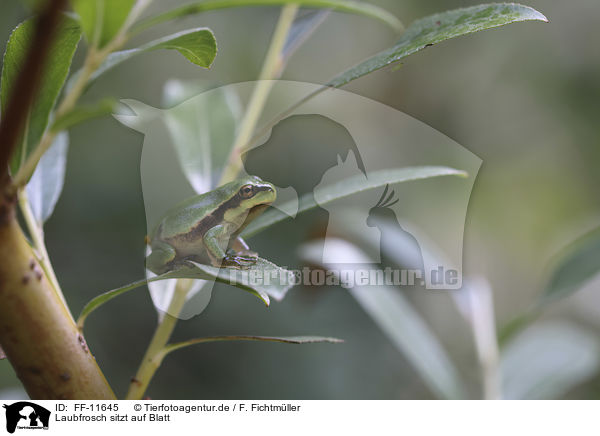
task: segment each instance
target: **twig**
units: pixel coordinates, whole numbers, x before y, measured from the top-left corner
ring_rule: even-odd
[[[168,308],[167,312],[159,323],[138,370],[135,377],[131,381],[129,390],[125,399],[141,400],[151,380],[161,363],[164,349],[171,336],[177,322],[177,316],[181,311],[186,301],[186,298],[193,284],[193,279],[178,279],[173,296]]]
[[[251,138],[270,92],[273,85],[272,80],[277,78],[282,70],[282,51],[290,29],[292,25],[299,6],[291,3],[283,8],[268,51],[257,83],[254,89],[235,141],[229,156],[226,167],[221,178],[220,184],[224,184],[236,178],[242,167],[241,156],[245,147]]]

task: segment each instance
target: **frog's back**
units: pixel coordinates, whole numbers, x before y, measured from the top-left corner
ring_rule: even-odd
[[[201,225],[204,218],[214,212],[217,201],[215,192],[212,191],[204,194],[197,195],[185,200],[168,211],[160,223],[156,231],[156,236],[164,240],[188,233],[196,226]]]
[[[221,222],[223,217],[210,215],[220,208],[232,208],[230,202],[240,202],[235,198],[240,188],[246,184],[263,182],[261,179],[255,176],[249,176],[235,180],[207,193],[195,196],[188,199],[173,208],[169,210],[156,229],[155,236],[164,241],[171,239],[177,239],[194,240],[203,234],[209,228]]]

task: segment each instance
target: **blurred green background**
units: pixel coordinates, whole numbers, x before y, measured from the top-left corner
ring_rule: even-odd
[[[551,1],[531,0],[526,3],[545,14],[551,23],[521,23],[448,41],[407,59],[399,69],[385,69],[356,81],[343,88],[394,107],[426,123],[469,149],[484,160],[470,202],[465,231],[464,274],[487,277],[493,289],[498,324],[503,326],[527,306],[546,284],[549,263],[560,248],[600,223],[600,131],[598,124],[600,93],[600,59],[596,42],[600,41],[600,3],[596,0]],[[215,343],[184,349],[167,357],[147,393],[152,398],[192,399],[267,398],[320,399],[410,399],[433,398],[418,375],[345,290],[293,288],[285,300],[266,309],[255,298],[235,288],[219,286],[208,308],[201,315],[178,324],[174,340],[207,335],[236,334],[288,335],[315,334],[344,338],[344,345],[323,344],[299,346],[264,343]],[[75,315],[92,296],[142,277],[145,224],[139,168],[143,137],[109,117],[73,128],[64,192],[46,228],[47,247],[71,309]],[[208,26],[214,31],[220,48],[212,70],[202,70],[174,52],[162,51],[142,55],[103,76],[83,98],[90,102],[107,95],[138,100],[160,107],[163,86],[168,79],[205,80],[218,85],[256,79],[278,14],[278,8],[255,8],[213,12],[158,27],[142,37],[146,40],[189,27]],[[123,396],[154,330],[157,315],[146,291],[138,290],[114,300],[89,318],[86,339],[118,396]],[[396,37],[380,23],[363,17],[333,13],[292,59],[282,78],[319,83],[392,43]],[[479,398],[479,372],[470,331],[445,294],[436,293],[415,302],[443,343],[469,386],[471,398]],[[596,333],[600,330],[600,298],[597,279],[575,295],[553,306],[543,317],[568,320]],[[293,257],[298,240],[289,236],[293,228],[284,224],[252,240],[252,247],[281,264]],[[406,24],[425,15],[479,2],[454,0],[436,1],[372,1],[396,14]],[[6,41],[12,29],[30,13],[18,0],[3,0],[0,9],[0,41]],[[600,398],[599,375],[566,392],[566,398]],[[0,390],[20,386],[7,361],[0,362]],[[273,240],[288,237],[289,251],[278,257]],[[154,1],[153,12],[184,1]],[[298,222],[310,231],[310,216]]]

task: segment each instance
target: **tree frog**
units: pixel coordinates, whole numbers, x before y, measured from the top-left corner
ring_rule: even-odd
[[[276,188],[270,183],[266,182],[255,176],[248,176],[231,182],[206,193],[189,198],[166,213],[151,236],[151,253],[146,259],[146,268],[157,274],[161,274],[174,268],[178,264],[188,259],[221,267],[246,268],[256,262],[257,255],[249,250],[248,246],[239,235],[246,225],[263,212],[276,198]]]

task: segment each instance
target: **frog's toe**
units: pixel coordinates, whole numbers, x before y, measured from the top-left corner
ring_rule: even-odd
[[[237,268],[242,269],[246,269],[255,264],[256,264],[257,257],[237,255],[229,255],[222,259],[221,266],[224,267]]]
[[[258,257],[258,253],[250,250],[245,250],[235,251],[234,249],[230,249],[227,251],[227,255],[231,256],[235,256],[239,257],[257,259]]]

